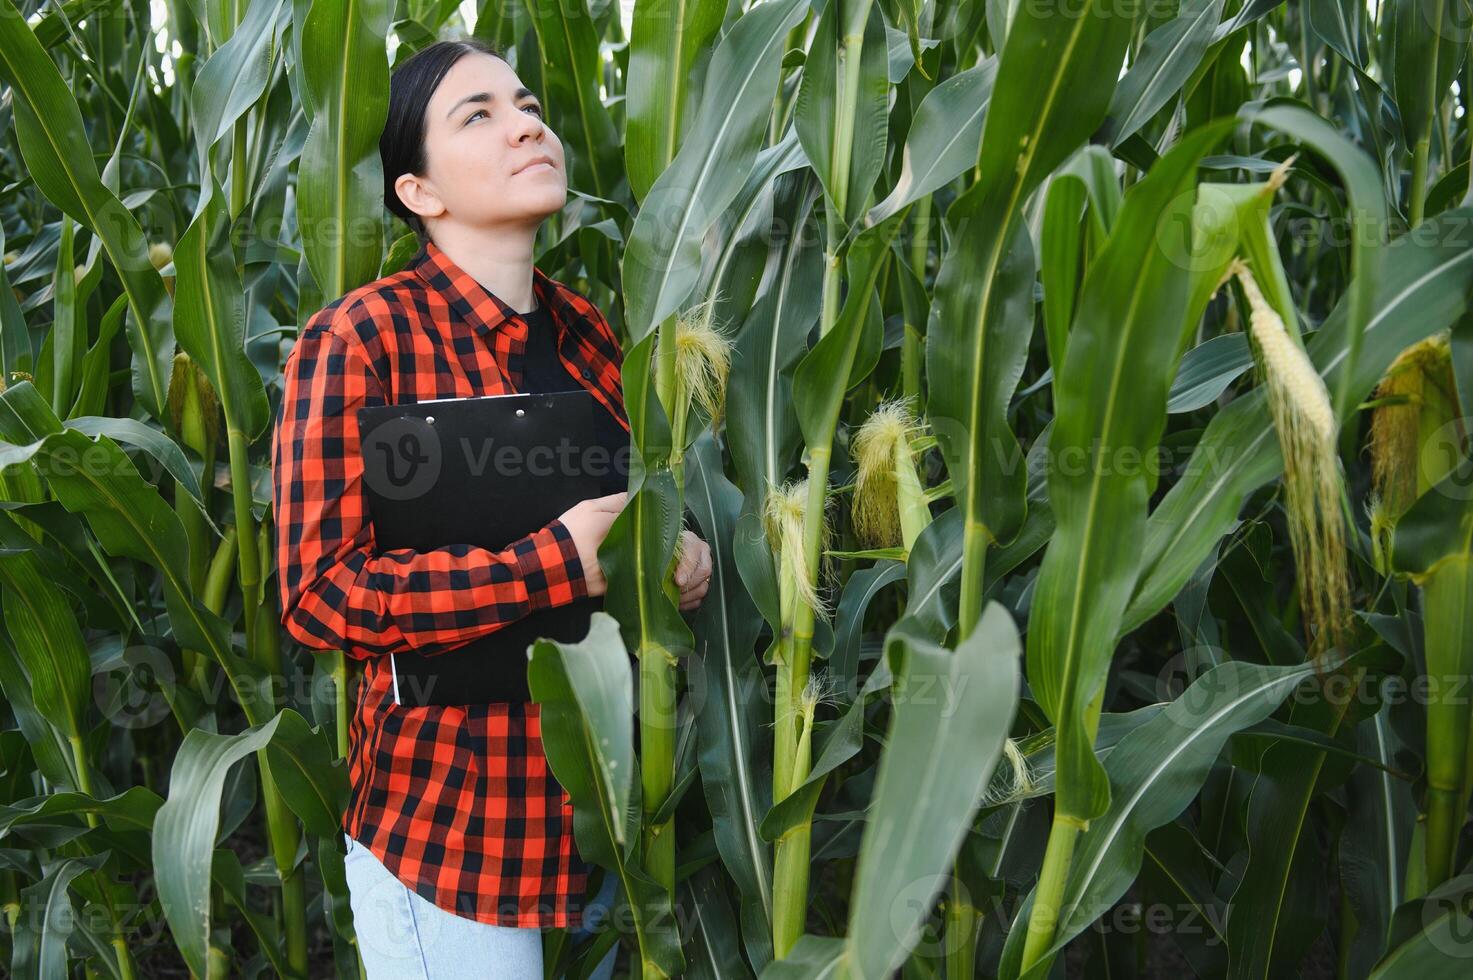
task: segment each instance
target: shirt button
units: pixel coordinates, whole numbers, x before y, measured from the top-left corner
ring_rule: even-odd
[[[581,372],[583,379],[591,379],[593,376],[593,372],[587,368],[583,368]]]

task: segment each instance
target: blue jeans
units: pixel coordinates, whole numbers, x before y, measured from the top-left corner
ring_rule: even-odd
[[[541,980],[544,971],[542,929],[491,925],[458,916],[429,902],[399,881],[368,848],[346,836],[345,869],[359,950],[369,980],[456,980],[463,977],[494,977],[512,980]],[[600,892],[588,902],[588,922],[595,924],[610,913],[617,877],[606,873]],[[590,980],[610,980],[618,951],[616,945],[593,972]],[[582,928],[569,933],[580,940],[591,934]]]

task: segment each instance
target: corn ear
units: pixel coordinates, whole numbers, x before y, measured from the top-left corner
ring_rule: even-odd
[[[186,352],[180,351],[175,354],[167,397],[167,405],[174,431],[183,433],[187,444],[204,458],[208,456],[208,450],[217,444],[221,417],[218,396],[203,370]]]
[[[769,542],[776,547],[780,582],[819,616],[828,616],[830,611],[817,590],[818,575],[810,574],[804,543],[804,525],[809,481],[805,479],[790,481],[770,492],[767,498],[763,519]],[[825,515],[820,516],[820,557],[827,548],[831,531]]]
[[[173,260],[172,246],[163,242],[150,243],[148,251],[149,263],[161,273],[161,277],[171,297],[174,290],[175,276],[171,274],[162,274],[165,268],[170,266]]]
[[[857,430],[851,445],[851,453],[857,468],[851,513],[856,535],[869,547],[905,547],[908,551],[929,520],[923,485],[913,459],[913,441],[925,434],[926,427],[911,407],[913,399],[909,397],[882,402]]]
[[[1443,331],[1405,349],[1390,366],[1374,392],[1370,442],[1374,492],[1393,525],[1418,497],[1448,473],[1450,461],[1459,459],[1460,433],[1449,431],[1446,425],[1461,416],[1452,369],[1449,334]]]

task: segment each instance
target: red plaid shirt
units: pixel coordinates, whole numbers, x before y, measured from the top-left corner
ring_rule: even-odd
[[[385,653],[408,649],[447,652],[535,610],[567,604],[589,593],[569,530],[558,519],[498,551],[455,544],[424,552],[377,549],[367,511],[355,410],[362,406],[516,392],[528,324],[429,242],[404,270],[359,287],[316,313],[302,330],[284,366],[282,400],[272,439],[277,564],[283,626],[299,643],[317,650],[341,649],[365,667],[349,729],[351,800],[342,827],[416,892],[445,910],[497,926],[576,927],[589,869],[574,849],[570,800],[547,766],[536,703],[409,707],[394,703]],[[555,319],[562,363],[628,429],[621,389],[619,342],[592,302],[534,267],[534,292]]]

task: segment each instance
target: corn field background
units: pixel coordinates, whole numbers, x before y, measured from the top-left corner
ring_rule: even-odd
[[[600,553],[610,592],[583,643],[533,643],[527,665],[552,770],[573,795],[579,851],[620,881],[612,923],[579,944],[557,929],[544,934],[548,976],[582,977],[616,943],[628,977],[1467,977],[1472,970],[1473,476],[1464,406],[1473,405],[1473,71],[1470,0],[636,0],[350,0],[0,0],[0,691],[0,958],[14,977],[360,976],[341,857],[349,671],[340,652],[302,650],[282,631],[271,543],[270,425],[296,330],[328,301],[409,261],[415,238],[383,209],[379,147],[392,65],[437,38],[476,34],[503,49],[569,151],[569,203],[541,228],[536,265],[594,299],[621,335],[635,458],[629,502]],[[670,560],[685,510],[714,551],[713,589],[692,617],[678,614]]]

